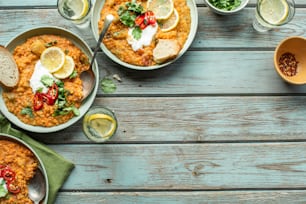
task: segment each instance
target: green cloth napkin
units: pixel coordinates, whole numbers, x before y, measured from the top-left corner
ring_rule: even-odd
[[[70,174],[70,173],[74,167],[74,164],[67,160],[57,153],[43,144],[36,141],[22,132],[12,128],[10,123],[0,112],[0,133],[5,133],[17,137],[25,142],[34,149],[39,156],[43,163],[47,172],[48,179],[49,183],[49,191],[48,204],[54,203],[58,191],[61,187]]]

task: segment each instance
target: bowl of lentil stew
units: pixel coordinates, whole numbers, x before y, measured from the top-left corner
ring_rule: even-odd
[[[19,86],[17,85],[16,89],[20,88],[25,90],[18,91],[13,89],[11,90],[6,90],[0,87],[0,103],[5,105],[0,105],[0,110],[5,117],[17,126],[28,131],[40,133],[48,133],[58,131],[67,128],[82,118],[82,117],[88,110],[94,101],[97,91],[99,80],[99,72],[96,60],[92,68],[96,78],[95,87],[89,96],[82,102],[81,99],[77,102],[79,114],[74,116],[66,116],[60,117],[55,120],[55,116],[51,113],[46,113],[44,117],[48,123],[47,125],[41,124],[45,119],[39,116],[42,116],[35,113],[33,118],[30,113],[28,114],[21,113],[22,107],[17,106],[15,107],[9,107],[10,105],[6,103],[8,97],[10,92],[21,95],[19,97],[25,97],[26,93],[31,92],[29,83],[30,77],[24,77],[24,80],[21,75]],[[44,36],[41,38],[50,38],[55,37],[56,40],[61,40],[68,43],[70,47],[74,47],[78,49],[80,53],[87,57],[89,61],[92,56],[91,48],[77,35],[65,29],[51,26],[52,27],[39,27],[28,30],[19,34],[7,43],[6,47],[10,52],[14,54],[16,48],[21,46],[27,43],[27,41],[37,37]],[[32,73],[34,68],[32,64],[33,58],[31,51],[25,50],[25,52],[16,51],[19,53],[26,53],[29,59],[24,62],[24,64],[28,63],[27,68],[32,69],[28,72]],[[22,99],[21,104],[25,101],[32,102],[31,98],[27,99]],[[81,80],[78,78],[78,87],[81,86]],[[71,87],[75,86],[75,82],[70,82]],[[31,97],[31,94],[26,94]],[[39,125],[38,122],[42,122]],[[80,87],[77,89],[80,90]],[[31,107],[29,109],[30,112]]]
[[[132,0],[122,0],[118,1],[110,0],[97,0],[94,5],[91,20],[91,27],[96,41],[98,41],[99,35],[103,26],[104,20],[107,14],[112,14],[115,18],[108,30],[103,41],[100,46],[103,51],[111,60],[124,67],[136,70],[152,70],[161,68],[171,64],[181,57],[188,49],[192,43],[195,37],[198,25],[198,14],[196,4],[194,0],[173,0],[174,6],[178,13],[180,19],[177,26],[173,29],[164,33],[163,34],[159,28],[156,34],[150,45],[134,52],[131,47],[127,42],[126,36],[128,32],[128,28],[121,25],[118,14],[119,7],[127,3],[132,2]],[[155,63],[152,56],[153,50],[156,46],[157,39],[178,39],[180,46],[180,50],[176,57],[163,63]],[[147,0],[140,1],[138,0],[137,3],[141,3],[146,10]],[[120,33],[118,37],[114,35]],[[142,60],[147,61],[142,64]],[[122,35],[124,38],[120,39]]]
[[[304,37],[296,36],[292,36],[287,38],[286,38],[279,43],[275,50],[274,55],[274,66],[276,71],[282,79],[289,83],[299,85],[306,84],[306,55],[305,57],[306,49],[306,40]]]
[[[9,179],[10,181],[4,183],[13,183],[18,191],[12,192],[8,191],[7,195],[4,197],[0,197],[0,203],[32,203],[28,196],[28,190],[27,186],[29,182],[34,175],[37,168],[40,168],[43,175],[45,179],[45,187],[46,193],[41,203],[43,204],[47,204],[49,192],[49,188],[48,179],[47,175],[46,170],[40,158],[33,148],[32,148],[26,143],[20,139],[10,135],[1,133],[0,136],[0,145],[1,149],[0,160],[0,171],[7,171],[14,176]]]

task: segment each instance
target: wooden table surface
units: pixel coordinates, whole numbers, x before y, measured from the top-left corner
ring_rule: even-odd
[[[75,163],[76,167],[58,194],[56,204],[69,203],[198,203],[306,203],[306,87],[286,84],[275,72],[273,62],[274,49],[280,41],[286,37],[296,35],[306,37],[306,0],[296,0],[296,13],[294,19],[287,25],[266,33],[257,33],[251,26],[254,16],[255,0],[251,0],[245,9],[236,15],[230,16],[218,16],[207,8],[203,0],[197,0],[199,22],[197,35],[188,51],[172,65],[155,71],[135,71],[126,69],[111,61],[103,52],[99,52],[97,59],[100,69],[100,77],[117,74],[121,77],[122,82],[117,82],[117,91],[112,94],[105,94],[99,89],[94,105],[104,105],[115,111],[119,124],[118,133],[106,144],[95,144],[86,139],[82,131],[82,121],[62,131],[50,134],[27,133]],[[0,0],[0,44],[5,45],[8,41],[19,33],[37,26],[59,26],[70,30],[79,35],[94,49],[96,43],[90,30],[83,32],[61,17],[56,10],[56,1],[30,0]]]

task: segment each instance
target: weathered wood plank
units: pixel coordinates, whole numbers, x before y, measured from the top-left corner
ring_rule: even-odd
[[[263,33],[257,33],[252,27],[252,23],[254,16],[254,8],[247,8],[237,15],[229,16],[220,16],[213,13],[206,7],[198,7],[199,17],[198,31],[195,39],[191,47],[191,49],[230,49],[268,49],[273,50],[280,41],[286,37],[294,35],[305,36],[306,38],[306,23],[304,20],[306,17],[306,8],[298,8],[294,19],[288,24],[277,30],[262,34]],[[88,31],[80,30],[59,15],[56,9],[31,9],[27,10],[4,10],[0,10],[0,15],[2,19],[0,23],[0,44],[5,44],[12,38],[21,32],[37,26],[60,26],[72,31],[86,40],[91,47],[95,47],[96,43],[90,29]]]
[[[52,6],[56,6],[56,0],[49,1],[35,0],[22,0],[24,1],[17,0],[13,0],[11,1],[2,1],[0,2],[0,6],[17,6],[15,7],[22,6],[40,6],[42,5],[47,6],[45,5]],[[296,5],[305,5],[305,1],[303,0],[295,0]],[[196,4],[203,5],[205,5],[205,1],[203,0],[195,0]],[[250,6],[254,6],[256,2],[256,0],[250,0],[248,4]],[[96,0],[92,0],[93,3]]]
[[[119,127],[116,135],[112,138],[111,142],[118,143],[122,142],[126,143],[143,142],[201,142],[224,141],[267,141],[306,140],[306,116],[305,96],[271,97],[241,97],[236,97],[147,97],[105,97],[97,98],[94,105],[104,105],[114,110],[119,122]],[[63,131],[56,133],[39,135],[41,134],[28,133],[32,136],[46,143],[77,143],[89,142],[82,132],[82,121],[79,122]]]
[[[186,144],[118,145],[104,144],[90,145],[51,145],[50,147],[68,159],[74,162],[76,166],[67,180],[62,189],[71,191],[126,190],[187,190],[241,189],[283,189],[306,188],[306,160],[304,155],[306,154],[306,142],[300,142],[298,143],[231,143],[209,144]]]
[[[217,192],[219,191],[199,192],[200,191],[192,192],[181,191],[177,192],[121,192],[117,193],[109,192],[94,192],[90,193],[84,192],[60,192],[57,197],[56,204],[71,203],[78,199],[79,203],[104,204],[133,204],[137,203],[156,204],[185,204],[190,203],[194,204],[215,203],[220,203],[235,204],[239,203],[250,204],[277,204],[300,203],[306,203],[306,191],[293,191],[284,190],[282,191],[226,191]]]
[[[132,94],[141,95],[167,95],[186,94],[190,95],[205,94],[256,94],[281,94],[306,93],[306,87],[290,85],[284,82],[276,72],[273,63],[274,51],[188,51],[186,54],[173,64],[165,68],[148,72],[128,70],[115,63],[106,56],[100,53],[97,58],[100,70],[100,78],[117,74],[122,78],[122,83],[117,82],[117,89],[115,94],[132,95]],[[98,94],[102,94],[101,88]]]

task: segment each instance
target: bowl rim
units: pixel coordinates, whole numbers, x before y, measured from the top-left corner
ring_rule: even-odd
[[[34,149],[24,141],[21,139],[9,134],[4,133],[0,133],[0,140],[10,140],[14,142],[18,143],[24,146],[30,150],[34,155],[37,159],[42,170],[42,172],[44,176],[46,184],[46,192],[43,203],[46,204],[47,204],[49,196],[49,186],[48,175],[45,167],[41,159]]]
[[[104,53],[113,61],[122,66],[126,68],[137,70],[141,70],[146,71],[150,70],[159,69],[166,66],[171,64],[177,60],[188,50],[194,39],[197,32],[198,22],[198,13],[196,5],[195,0],[186,0],[188,6],[189,6],[190,10],[191,20],[190,31],[187,39],[183,47],[176,58],[172,60],[162,64],[150,66],[141,66],[129,64],[121,60],[107,49],[105,45],[102,42],[100,46]],[[93,6],[93,10],[91,14],[91,27],[94,37],[97,43],[99,37],[98,26],[98,22],[100,18],[100,12],[104,4],[105,0],[96,0]]]
[[[205,0],[206,6],[207,4],[209,8],[210,7],[213,11],[218,13],[221,14],[233,14],[243,9],[249,2],[249,0],[242,0],[241,4],[236,8],[232,10],[229,11],[220,9],[216,7],[209,2],[209,0]]]
[[[24,123],[16,116],[13,113],[9,112],[5,104],[2,95],[3,89],[4,88],[0,87],[0,103],[5,105],[0,106],[0,110],[3,115],[11,122],[17,126],[23,129],[31,132],[42,133],[49,133],[59,131],[69,127],[74,124],[82,118],[85,113],[86,113],[93,103],[98,89],[99,83],[99,70],[98,65],[96,59],[92,68],[96,76],[96,81],[95,86],[91,93],[82,103],[79,109],[81,114],[70,119],[65,123],[50,127],[36,126],[31,125]],[[9,41],[5,46],[10,52],[18,45],[22,44],[27,39],[34,36],[46,34],[50,34],[59,35],[70,40],[90,58],[93,56],[92,50],[89,46],[81,37],[74,33],[63,28],[55,26],[40,26],[31,28],[19,33]]]
[[[279,50],[284,43],[288,41],[293,39],[297,39],[306,41],[306,38],[305,38],[301,36],[289,36],[280,41],[279,43],[276,47],[274,53],[273,62],[274,60],[274,67],[276,71],[283,80],[292,84],[301,85],[306,84],[306,78],[304,82],[297,82],[293,80],[290,80],[290,78],[283,74],[279,68],[278,63],[278,59],[277,57]]]

